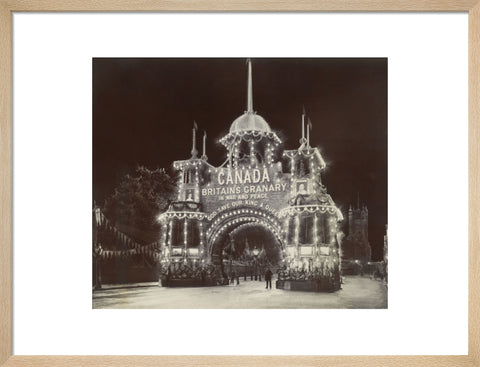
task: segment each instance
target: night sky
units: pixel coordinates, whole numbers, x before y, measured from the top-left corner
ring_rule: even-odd
[[[191,131],[194,119],[199,127],[199,144],[204,130],[208,131],[207,155],[211,164],[218,166],[226,159],[226,151],[217,141],[227,133],[232,122],[246,110],[247,68],[246,59],[137,59],[93,59],[93,179],[94,199],[100,206],[125,174],[134,172],[137,165],[170,169],[174,160],[188,159],[191,154]],[[311,145],[320,148],[327,167],[322,179],[334,201],[346,216],[349,204],[356,205],[359,192],[361,205],[366,204],[369,210],[369,237],[374,261],[383,257],[383,237],[387,220],[387,59],[293,59],[254,59],[252,60],[253,76],[253,107],[284,142],[285,150],[298,148],[301,135],[301,114],[303,105],[313,125],[310,137]]]

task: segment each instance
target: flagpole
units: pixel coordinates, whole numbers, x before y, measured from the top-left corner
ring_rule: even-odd
[[[307,136],[307,145],[308,149],[310,146],[310,141],[309,143],[310,136],[309,132],[312,127],[311,121],[309,117],[308,119]]]
[[[197,154],[198,152],[196,148],[196,135],[197,125],[195,121],[194,122],[194,126],[192,130],[193,134],[192,135],[192,149],[191,154],[192,152],[192,158],[197,158]]]
[[[206,136],[207,138],[206,132],[204,132],[203,141],[203,156],[207,155],[206,154]]]
[[[302,137],[300,141],[300,147],[303,149],[305,146],[306,141],[305,136],[305,108],[306,107],[302,106]]]
[[[304,127],[305,117],[305,113],[303,110],[302,117],[302,142],[303,142],[305,138]]]
[[[206,141],[207,135],[206,131],[204,131],[203,142],[203,153],[201,158],[206,161],[207,160],[206,151]]]
[[[310,124],[308,124],[307,131],[307,147],[310,147],[309,138]]]
[[[249,113],[253,113],[253,97],[252,78],[252,71],[251,60],[247,58],[248,68],[248,72],[247,91],[247,112]]]

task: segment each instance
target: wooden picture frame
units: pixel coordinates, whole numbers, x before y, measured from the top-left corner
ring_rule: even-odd
[[[480,253],[479,246],[480,174],[478,158],[480,150],[480,0],[313,0],[291,1],[268,0],[250,1],[222,1],[212,0],[172,1],[136,0],[130,1],[108,0],[87,0],[83,1],[61,0],[1,0],[0,5],[0,196],[1,203],[0,216],[0,363],[5,366],[167,366],[190,365],[218,366],[222,365],[235,366],[299,366],[330,365],[341,366],[349,365],[360,366],[480,366]],[[12,92],[12,12],[41,12],[142,11],[311,11],[414,12],[468,12],[469,16],[469,298],[469,339],[467,356],[28,356],[12,355],[12,318],[13,314],[12,293]]]

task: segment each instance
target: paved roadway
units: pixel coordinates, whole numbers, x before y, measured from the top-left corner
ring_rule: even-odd
[[[239,285],[191,288],[168,288],[160,287],[155,283],[145,283],[129,285],[104,286],[103,290],[93,291],[93,308],[152,309],[265,309],[273,308],[288,309],[296,308],[317,309],[373,308],[387,308],[387,289],[383,282],[366,277],[354,276],[346,276],[341,290],[333,293],[318,293],[280,290],[273,288],[269,290],[265,290],[265,282],[253,281],[241,279]],[[275,288],[275,280],[271,285]]]

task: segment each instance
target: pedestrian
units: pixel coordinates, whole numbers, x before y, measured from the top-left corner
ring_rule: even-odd
[[[265,273],[266,287],[267,290],[269,286],[270,288],[272,288],[272,284],[271,282],[272,276],[273,274],[269,268],[268,267]]]
[[[172,275],[172,271],[170,266],[169,265],[166,277],[167,282],[171,279]]]

